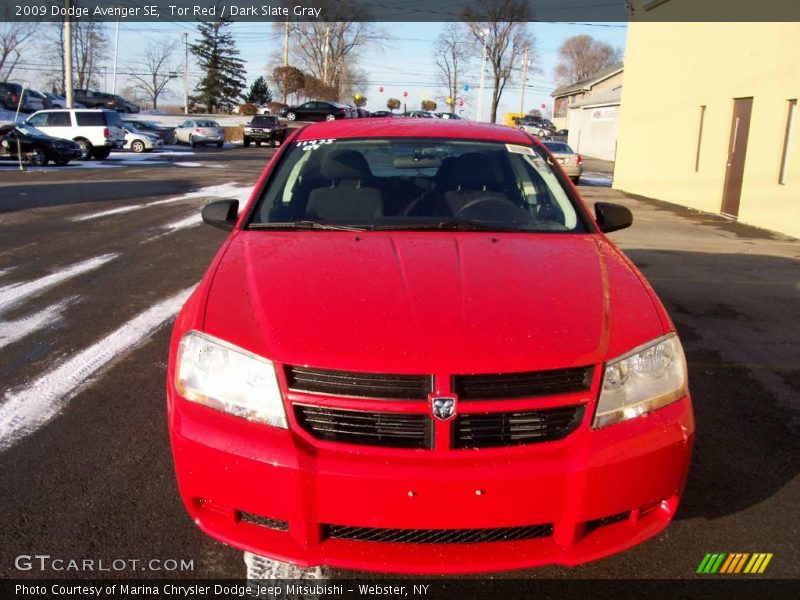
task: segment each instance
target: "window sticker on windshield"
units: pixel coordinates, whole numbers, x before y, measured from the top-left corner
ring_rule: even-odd
[[[297,145],[302,148],[302,151],[315,150],[324,145],[330,144],[336,141],[335,139],[321,139],[319,140],[306,140],[297,142]]]
[[[531,147],[519,145],[511,144],[506,144],[506,147],[509,152],[519,154],[528,155],[532,155],[535,153]]]

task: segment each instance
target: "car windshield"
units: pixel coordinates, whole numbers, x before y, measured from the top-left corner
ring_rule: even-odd
[[[265,116],[255,117],[252,121],[252,125],[261,125],[265,126],[276,125],[278,122],[277,117]]]
[[[28,137],[35,136],[39,136],[46,137],[45,133],[38,129],[29,125],[17,125],[15,129],[22,135]]]
[[[438,139],[382,138],[378,139],[310,140],[294,142],[261,195],[248,226],[259,229],[276,228],[440,229],[516,231],[583,232],[587,230],[572,197],[549,164],[546,156],[532,146],[478,141]]]

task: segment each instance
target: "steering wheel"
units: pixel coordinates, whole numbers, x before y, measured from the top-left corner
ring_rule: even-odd
[[[498,223],[505,222],[528,224],[532,222],[532,216],[527,211],[508,200],[495,197],[483,196],[469,201],[460,208],[454,215],[456,218],[460,218]]]

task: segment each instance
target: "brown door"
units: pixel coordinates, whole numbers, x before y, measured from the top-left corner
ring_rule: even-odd
[[[723,192],[721,212],[726,215],[738,217],[746,154],[752,105],[753,98],[734,99],[734,106]]]

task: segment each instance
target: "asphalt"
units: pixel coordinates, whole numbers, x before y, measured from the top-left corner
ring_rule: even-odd
[[[800,573],[800,554],[797,509],[800,504],[800,396],[800,241],[649,199],[629,197],[600,183],[580,187],[587,202],[614,201],[630,207],[635,217],[634,227],[610,235],[649,278],[674,320],[685,346],[697,419],[697,440],[685,496],[675,520],[663,534],[624,553],[576,568],[551,567],[497,574],[495,578],[691,578],[706,552],[771,552],[775,555],[763,577],[797,578]],[[21,299],[0,312],[0,395],[16,393],[161,301],[197,283],[225,236],[224,232],[202,225],[168,228],[197,212],[204,202],[219,197],[218,191],[186,197],[187,193],[226,183],[244,189],[253,186],[272,151],[264,148],[210,148],[121,167],[48,169],[22,173],[0,165],[0,295],[11,286],[55,274],[90,258],[114,254],[112,261]],[[99,573],[21,571],[14,567],[17,555],[44,554],[62,558],[129,559],[172,558],[194,560],[192,571],[115,574],[154,577],[243,577],[242,554],[199,533],[184,511],[175,485],[165,419],[164,387],[169,328],[167,321],[137,344],[90,374],[76,392],[61,397],[57,416],[0,453],[0,578],[69,576],[100,577]],[[2,336],[42,312],[47,316],[42,326],[4,347]],[[134,210],[78,221],[87,215],[135,206]],[[180,167],[179,162],[200,163],[202,167]]]

